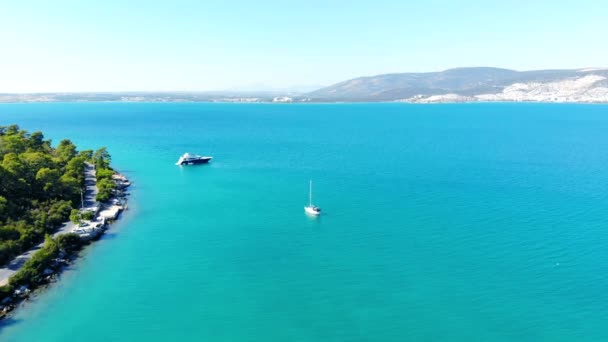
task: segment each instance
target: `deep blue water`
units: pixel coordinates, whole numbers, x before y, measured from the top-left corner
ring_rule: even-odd
[[[327,105],[71,103],[0,105],[0,125],[16,123],[29,130],[41,130],[55,142],[70,137],[81,149],[108,146],[115,167],[134,180],[130,209],[103,240],[90,247],[83,258],[52,287],[23,307],[0,327],[1,341],[448,341],[607,341],[608,333],[608,106],[549,104],[457,104],[453,105],[345,104]],[[210,165],[179,168],[173,164],[184,151],[215,156]],[[309,179],[314,179],[315,201],[325,213],[316,220],[304,214]]]

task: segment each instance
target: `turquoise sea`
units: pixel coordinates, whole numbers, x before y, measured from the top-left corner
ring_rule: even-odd
[[[552,104],[456,104],[434,105],[382,104],[308,104],[304,105],[165,103],[0,104],[0,125],[16,123],[29,130],[41,130],[55,142],[68,137],[83,149],[107,146],[113,157],[113,165],[134,181],[129,212],[56,283],[0,325],[0,341],[575,341],[608,341],[608,106]],[[211,165],[179,168],[173,164],[183,152],[214,155]],[[314,180],[315,201],[325,213],[317,219],[306,216],[302,208],[307,201],[309,178]]]

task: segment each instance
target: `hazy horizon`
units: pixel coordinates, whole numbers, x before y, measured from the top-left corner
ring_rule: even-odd
[[[489,66],[520,70],[551,69],[574,69],[605,66],[608,49],[603,43],[604,21],[608,14],[600,1],[578,1],[574,3],[556,3],[543,0],[532,3],[489,4],[475,0],[468,0],[453,4],[446,0],[412,4],[384,0],[369,4],[340,1],[329,4],[316,0],[307,3],[270,1],[252,4],[241,0],[229,3],[201,4],[194,1],[182,0],[171,3],[135,1],[126,4],[113,0],[100,3],[85,3],[68,0],[51,3],[28,1],[4,4],[0,16],[0,29],[8,33],[2,41],[5,53],[0,55],[0,93],[110,92],[307,91],[357,77],[391,73],[439,71],[457,67]]]
[[[290,93],[297,94],[304,94],[336,84],[329,84],[313,86],[296,86],[281,88],[277,88],[261,84],[255,84],[227,89],[191,90],[119,90],[108,90],[88,91],[84,90],[70,91],[47,91],[25,92],[0,92],[0,94],[13,94],[17,95],[38,94],[137,94],[152,94],[156,93],[179,94],[239,94],[246,95],[281,94],[286,95]],[[608,70],[608,67],[600,67],[595,66],[591,67],[584,67],[568,69],[564,68],[551,68],[535,69],[539,70]],[[507,68],[484,66],[458,67],[449,69],[483,68],[487,67],[490,68],[507,69]],[[362,75],[353,78],[361,78],[377,76],[382,76],[383,74],[375,75]],[[432,73],[445,71],[450,69],[430,71],[423,71],[418,73]],[[534,70],[520,70],[510,69],[519,72],[532,71]],[[408,71],[404,71],[390,74],[396,74],[409,73]],[[339,83],[346,80],[342,80],[335,83]]]

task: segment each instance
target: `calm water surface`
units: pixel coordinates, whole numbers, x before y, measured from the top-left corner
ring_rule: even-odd
[[[0,105],[0,125],[16,123],[29,130],[41,130],[55,142],[70,137],[81,149],[108,146],[114,166],[134,180],[129,211],[102,241],[90,247],[82,258],[52,288],[25,305],[0,327],[1,341],[465,341],[608,341],[608,105],[488,104],[428,105],[381,104],[297,105],[73,103]],[[211,165],[179,168],[173,164],[184,151],[215,156]],[[316,220],[304,215],[309,179],[314,179],[316,201],[325,214]]]

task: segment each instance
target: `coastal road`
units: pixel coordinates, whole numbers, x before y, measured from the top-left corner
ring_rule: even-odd
[[[85,190],[83,196],[84,201],[83,206],[85,209],[97,207],[98,208],[100,204],[96,200],[96,196],[98,192],[98,189],[96,185],[96,175],[95,166],[89,163],[85,163]],[[66,221],[53,235],[53,237],[70,232],[77,226],[71,221]],[[0,274],[0,285],[3,278],[1,276],[1,271]]]
[[[83,195],[84,203],[84,208],[88,208],[99,207],[99,203],[95,199],[98,192],[98,189],[96,185],[96,174],[94,165],[89,163],[85,163],[85,190]],[[32,257],[34,253],[44,246],[44,241],[26,252],[18,256],[7,265],[1,268],[0,269],[0,286],[6,285],[10,277],[20,269],[24,264],[28,260]],[[70,221],[62,223],[64,224],[52,235],[55,237],[62,234],[68,233],[77,226]]]

